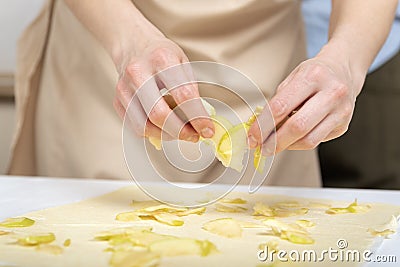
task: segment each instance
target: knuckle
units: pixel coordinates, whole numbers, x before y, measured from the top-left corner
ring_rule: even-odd
[[[183,102],[191,99],[199,97],[198,96],[198,95],[194,89],[188,86],[183,86],[185,87],[180,87],[176,89],[176,95],[177,99],[179,102]]]
[[[130,96],[131,94],[131,93],[127,87],[125,86],[123,82],[118,82],[117,86],[116,87],[116,99],[121,100],[126,98]]]
[[[168,54],[170,53],[170,49],[168,47],[164,46],[159,46],[155,48],[151,51],[151,56],[155,58],[159,57],[163,57]]]
[[[274,116],[280,116],[286,113],[287,111],[287,105],[285,101],[281,99],[276,99],[270,103],[272,113],[276,115]]]
[[[171,63],[175,63],[178,62],[176,54],[170,49],[166,47],[156,47],[151,53],[151,60],[154,65],[164,67],[170,65]]]
[[[118,95],[122,95],[125,90],[125,89],[122,82],[118,82],[116,88],[116,92]]]
[[[137,88],[139,88],[144,81],[145,80],[143,72],[143,64],[139,62],[134,62],[130,64],[129,64],[126,69],[126,76],[127,74],[131,83]]]
[[[353,113],[354,105],[354,104],[348,102],[344,104],[340,113],[341,114],[340,116],[341,120],[343,120],[348,121],[351,117]]]
[[[325,76],[325,68],[322,66],[318,64],[313,64],[315,65],[310,66],[305,76],[305,80],[309,82],[314,82]]]
[[[343,112],[344,110],[344,113],[346,116],[347,117],[351,116],[353,112],[354,106],[355,105],[351,103],[347,103],[344,107]]]
[[[162,125],[166,117],[167,117],[168,111],[164,104],[160,101],[158,101],[153,107],[150,111],[148,115],[150,121],[157,125]]]
[[[295,116],[291,122],[289,122],[289,128],[292,133],[301,133],[299,134],[306,132],[307,128],[307,119],[305,116],[298,114],[300,115]]]
[[[349,93],[349,89],[345,84],[341,83],[339,83],[334,90],[334,98],[337,100],[343,99],[343,98],[347,97]]]

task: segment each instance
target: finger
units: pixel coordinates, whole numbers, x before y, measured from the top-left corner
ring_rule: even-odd
[[[271,120],[278,124],[290,115],[290,113],[301,105],[316,92],[316,87],[301,76],[304,76],[301,71],[295,70],[289,79],[289,77],[278,87],[276,95],[269,101],[269,106],[273,117],[267,112],[263,112],[258,119],[259,124],[254,123],[249,132],[249,139],[250,147],[254,148],[263,143],[273,130],[271,126]]]
[[[284,150],[289,146],[298,140],[305,136],[325,118],[329,113],[331,111],[334,104],[328,94],[324,92],[319,92],[310,99],[293,115],[283,124],[277,132],[277,141],[276,154]],[[333,128],[329,129],[332,130]]]
[[[133,92],[127,85],[125,81],[121,80],[117,83],[116,96],[114,102],[114,106],[117,111],[118,115],[124,120],[126,115],[129,119],[124,122],[129,124],[128,125],[135,133],[137,136],[144,137],[145,128],[147,117],[137,97]]]
[[[190,65],[191,64],[184,64],[182,65],[178,65],[166,71],[160,73],[160,77],[172,96],[174,100],[196,131],[205,138],[209,138],[213,136],[215,131],[214,126],[200,98],[197,84],[193,83],[194,79]],[[178,87],[175,86],[185,84]]]
[[[278,124],[281,120],[285,119],[292,111],[296,109],[302,104],[309,98],[317,92],[317,87],[315,82],[308,78],[307,71],[301,71],[298,67],[291,75],[292,77],[285,82],[281,83],[278,87],[277,92],[269,102],[270,108],[276,123]]]
[[[271,112],[268,106],[269,105],[265,106],[261,114],[257,116],[255,121],[252,125],[249,130],[248,137],[248,141],[251,148],[255,148],[259,146],[259,145],[263,143],[263,140],[266,140],[271,134],[274,131],[275,127],[275,123]]]
[[[351,120],[353,115],[355,102],[351,102],[353,103],[348,103],[344,105],[342,105],[340,109],[337,113],[337,120],[338,122],[336,128],[329,133],[329,135],[324,138],[323,142],[329,141],[342,135],[348,130],[350,123]]]
[[[297,67],[278,85],[276,92],[278,92],[287,87],[287,86],[296,76],[296,74],[301,70],[299,69],[301,68]]]
[[[154,137],[160,140],[170,141],[175,139],[167,133],[163,131],[158,127],[154,125],[151,121],[147,120],[145,130],[145,137]]]
[[[268,137],[266,140],[261,146],[262,155],[266,156],[270,156],[274,155],[276,148],[276,131],[273,131]]]
[[[117,93],[115,99],[114,97],[113,105],[119,117],[124,120],[126,115],[128,116],[128,120],[124,122],[129,124],[127,125],[134,131],[137,136],[143,137],[147,137],[152,136],[161,139],[161,137],[166,140],[172,140],[172,137],[153,124],[148,120],[146,115],[140,103],[138,98],[132,91],[128,89],[124,82],[120,81],[117,86]],[[126,112],[126,108],[128,108],[128,112]]]
[[[190,125],[185,125],[181,119],[173,112],[162,97],[154,77],[151,76],[151,72],[147,71],[145,66],[141,65],[137,66],[137,64],[127,68],[127,74],[129,78],[132,89],[137,89],[136,94],[145,112],[152,123],[173,137],[193,142],[197,142],[199,137],[198,135]],[[169,118],[168,123],[165,123],[167,118]],[[144,80],[145,77],[150,77],[146,80]]]
[[[301,139],[305,140],[299,140],[296,145],[290,146],[289,149],[302,149],[302,147],[310,149],[317,146],[319,143],[328,141],[338,137],[344,134],[348,129],[352,116],[354,109],[354,103],[347,102],[343,104],[335,110],[324,120],[323,124],[319,125],[308,135]],[[321,140],[321,136],[323,137]]]
[[[119,118],[123,120],[125,115],[125,109],[117,97],[115,97],[113,101],[113,106],[116,112],[119,117]]]
[[[155,84],[154,80],[152,81],[150,80],[145,83],[148,84],[152,84],[151,89],[147,91],[147,88],[141,88],[138,92],[138,96],[142,105],[147,112],[149,118],[152,123],[157,126],[164,131],[171,135],[181,139],[193,142],[198,142],[199,136],[195,131],[189,124],[185,124],[169,106],[161,95],[158,89],[154,88]]]
[[[316,148],[321,142],[325,141],[334,128],[338,125],[338,120],[336,115],[330,114],[319,124],[309,133],[302,138],[292,144],[287,148],[290,150],[308,150]]]
[[[276,133],[280,128],[290,117],[288,116],[282,121],[278,124],[276,125],[275,129],[273,129],[270,135],[269,135],[261,146],[262,155],[267,156],[271,156],[275,153],[276,149],[276,142],[277,144],[276,137]]]
[[[324,138],[323,142],[326,142],[339,137],[343,135],[343,134],[347,132],[348,128],[349,127],[345,125],[340,127],[339,127],[331,132],[328,136]]]
[[[139,103],[132,103],[131,105],[139,106],[143,115],[131,117],[132,119],[129,118],[130,122],[129,124],[131,129],[140,137],[151,137],[149,136],[155,137],[161,140],[173,140],[173,138],[169,135],[153,124],[148,120],[145,124],[145,128],[143,132],[143,126],[141,127],[139,125],[144,125],[143,121],[145,121],[145,116],[144,112]],[[116,97],[113,102],[113,105],[119,117],[124,120],[126,112],[125,108],[121,103],[119,99]]]

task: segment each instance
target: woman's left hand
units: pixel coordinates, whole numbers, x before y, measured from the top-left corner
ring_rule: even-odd
[[[266,121],[270,116],[266,110],[259,116],[258,123],[254,123],[248,134],[250,147],[254,148],[262,144],[263,153],[269,155],[280,152],[286,149],[293,150],[307,150],[316,148],[320,143],[338,137],[347,131],[353,112],[356,98],[360,91],[365,78],[365,73],[353,77],[350,65],[345,62],[338,62],[335,58],[319,55],[314,58],[304,61],[278,86],[276,94],[269,102],[270,108],[276,125],[282,124],[276,132],[270,127]],[[275,138],[276,136],[276,148],[273,152]]]

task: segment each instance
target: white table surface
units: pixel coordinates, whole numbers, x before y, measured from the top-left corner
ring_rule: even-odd
[[[0,220],[10,217],[21,215],[28,212],[79,201],[96,196],[108,193],[124,186],[133,185],[133,181],[98,180],[84,179],[70,179],[52,178],[32,177],[0,176]],[[361,202],[378,202],[394,204],[400,206],[400,191],[378,190],[340,189],[316,188],[271,187],[261,187],[258,192],[268,194],[288,195],[292,196],[301,197],[352,201],[356,198]],[[389,263],[385,264],[371,263],[366,266],[399,266],[400,262],[400,228],[397,233],[389,239],[384,240],[376,252],[376,255],[393,255],[397,257],[397,263]],[[235,191],[247,192],[247,186],[238,186]]]

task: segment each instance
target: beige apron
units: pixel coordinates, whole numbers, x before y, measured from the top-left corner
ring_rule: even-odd
[[[48,2],[40,15],[25,32],[19,43],[19,48],[16,93],[18,123],[13,146],[13,153],[9,170],[11,174],[69,177],[127,179],[130,177],[124,162],[121,137],[122,123],[113,109],[112,104],[117,77],[114,65],[100,44],[80,23],[61,0]],[[236,68],[251,78],[263,91],[270,98],[274,89],[305,56],[305,44],[299,0],[256,0],[192,1],[169,0],[165,1],[142,0],[134,2],[141,12],[167,36],[183,48],[190,60],[205,60],[223,63]],[[318,160],[315,151],[286,151],[277,155],[266,184],[302,186],[320,186],[320,180]]]

